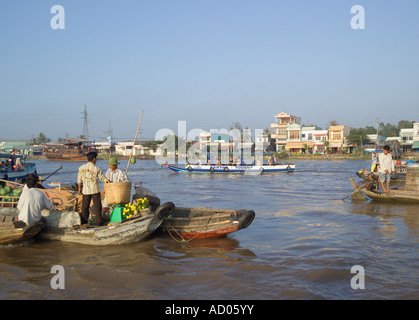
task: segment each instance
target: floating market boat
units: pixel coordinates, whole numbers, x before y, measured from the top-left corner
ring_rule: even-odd
[[[143,213],[139,216],[124,220],[119,223],[113,223],[106,226],[98,226],[80,225],[80,215],[74,211],[54,211],[44,217],[46,222],[44,231],[39,234],[40,238],[44,239],[78,243],[89,245],[116,245],[141,241],[153,233],[160,225],[163,221],[175,208],[174,204],[170,203],[165,203],[154,212],[149,213]]]
[[[164,221],[160,227],[160,231],[169,233],[175,240],[186,240],[221,237],[236,231],[247,228],[253,222],[255,215],[255,211],[241,210],[226,210],[203,208],[176,208]]]
[[[119,223],[113,223],[106,226],[99,226],[81,225],[80,215],[75,211],[59,211],[55,210],[49,211],[43,210],[42,226],[46,225],[43,230],[38,234],[37,238],[48,240],[53,240],[99,246],[104,245],[116,245],[141,241],[150,235],[159,227],[162,222],[174,209],[174,205],[167,206],[168,203],[162,205],[162,210],[157,209],[155,212],[145,213],[123,221]],[[0,216],[8,216],[9,218],[2,218],[10,220],[18,215],[18,210],[14,208],[4,208],[0,208]],[[30,235],[35,236],[34,231]]]
[[[34,237],[41,232],[44,227],[44,223],[40,221],[33,223],[29,225],[21,221],[17,221],[17,210],[12,208],[0,208],[0,245],[6,245],[20,243],[26,240],[30,239]]]
[[[251,166],[241,165],[195,165],[189,164],[185,167],[181,167],[168,164],[164,164],[167,168],[175,172],[186,173],[249,173],[247,174],[258,173],[289,172],[295,172],[295,165],[291,164],[267,165],[262,166],[260,165]]]
[[[352,184],[356,192],[353,193],[360,193],[365,196],[371,199],[379,201],[398,202],[419,203],[419,166],[412,166],[407,168],[406,173],[406,179],[404,188],[390,188],[388,192],[379,192],[379,185],[378,180],[371,178],[364,186],[360,187],[356,187]]]
[[[11,181],[21,180],[21,179],[26,177],[27,174],[36,174],[36,165],[33,163],[27,163],[21,160],[24,156],[5,154],[0,154],[0,164],[2,161],[5,165],[0,167],[0,179]],[[12,167],[7,167],[6,165],[10,160],[14,161]]]
[[[85,161],[87,160],[86,156],[88,152],[96,150],[92,146],[92,141],[84,139],[67,139],[63,139],[64,142],[60,143],[47,143],[43,154],[45,155],[48,160],[53,161]]]

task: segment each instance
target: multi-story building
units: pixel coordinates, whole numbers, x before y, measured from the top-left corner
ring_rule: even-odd
[[[271,124],[271,139],[275,139],[276,151],[281,152],[285,147],[287,143],[287,126],[295,124],[301,125],[301,118],[296,116],[291,115],[284,112],[282,112],[275,116],[276,122]]]
[[[287,142],[285,146],[286,150],[292,153],[301,153],[305,152],[307,142],[303,142],[302,139],[303,133],[303,128],[301,124],[291,124],[287,125]]]
[[[315,130],[312,135],[313,137],[313,153],[317,153],[324,154],[326,150],[325,142],[328,141],[328,130]]]
[[[329,149],[330,147],[332,153],[335,153],[339,151],[343,148],[347,147],[346,142],[346,137],[349,135],[350,131],[350,127],[342,125],[337,125],[339,126],[330,126],[329,131]]]
[[[400,130],[400,136],[401,146],[402,152],[408,152],[412,151],[413,147],[414,135],[414,128],[405,128]]]

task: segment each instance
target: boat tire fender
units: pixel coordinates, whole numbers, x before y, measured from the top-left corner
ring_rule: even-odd
[[[229,172],[229,168],[227,167],[225,167],[224,170],[224,172]]]
[[[174,212],[175,208],[175,204],[172,202],[167,202],[165,203],[164,203],[157,208],[154,214],[154,216],[158,219],[164,219]]]
[[[209,170],[211,173],[214,173],[215,170],[213,166],[211,166]]]
[[[287,172],[291,172],[292,170],[291,165],[290,167],[290,163],[289,165],[288,163]]]
[[[194,171],[192,170],[194,169],[190,166],[188,166],[187,170],[190,172]]]
[[[239,224],[238,229],[244,229],[248,227],[253,221],[255,217],[255,213],[253,210],[249,210],[241,215],[239,218]]]

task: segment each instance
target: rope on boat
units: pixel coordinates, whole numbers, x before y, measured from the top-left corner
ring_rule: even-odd
[[[177,235],[182,239],[180,240],[176,239],[172,234],[170,230],[167,230],[169,234],[172,238],[174,240],[180,243],[186,243],[191,241],[194,239],[203,232],[207,228],[206,226],[193,237],[187,240],[186,239],[182,237],[182,235],[177,232],[176,229],[174,229],[172,225],[167,221],[168,224],[171,229],[177,233]],[[213,216],[210,216],[206,224],[207,226]]]

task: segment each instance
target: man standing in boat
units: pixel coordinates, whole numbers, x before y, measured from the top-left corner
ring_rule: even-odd
[[[127,176],[122,170],[117,167],[119,163],[116,158],[111,158],[108,163],[110,168],[106,171],[105,176],[110,182],[115,183],[125,182],[129,182],[129,180]],[[102,212],[102,219],[105,220],[110,220],[109,216],[107,216],[107,214],[110,208],[107,201],[105,193],[105,191],[103,191],[104,196],[102,204],[103,209]]]
[[[386,144],[383,148],[383,153],[380,153],[378,158],[379,164],[379,182],[380,182],[383,189],[383,192],[389,192],[389,187],[391,176],[391,174],[394,174],[395,170],[394,164],[393,161],[392,156],[389,151],[390,151],[390,147]],[[383,184],[386,183],[386,185]]]
[[[78,190],[81,195],[82,193],[82,209],[81,216],[82,224],[88,223],[90,212],[90,204],[93,199],[93,210],[92,214],[96,225],[101,226],[102,222],[101,216],[102,208],[100,190],[100,186],[98,181],[98,177],[102,182],[110,182],[103,174],[100,168],[99,169],[96,165],[97,152],[88,152],[87,157],[88,163],[83,165],[79,168],[78,175]]]

